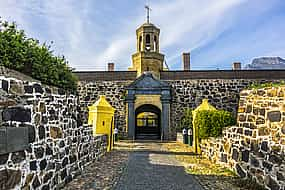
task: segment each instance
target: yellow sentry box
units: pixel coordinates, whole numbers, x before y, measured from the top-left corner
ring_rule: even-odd
[[[100,134],[107,134],[108,136],[108,142],[107,151],[108,151],[112,150],[113,146],[114,128],[114,115],[115,109],[109,104],[104,95],[101,95],[98,101],[97,101],[92,105],[88,107],[89,111],[88,122],[88,124],[93,126],[93,134],[94,136]]]
[[[192,111],[193,117],[192,124],[193,122],[193,145],[195,153],[201,154],[201,150],[199,144],[199,137],[198,139],[199,135],[199,130],[197,126],[196,126],[194,122],[196,117],[197,112],[200,111],[207,110],[211,111],[212,110],[216,110],[216,108],[209,103],[208,100],[209,99],[203,99],[201,104],[194,110]]]

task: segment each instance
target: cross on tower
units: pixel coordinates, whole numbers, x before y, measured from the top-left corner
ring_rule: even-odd
[[[147,5],[145,5],[145,9],[147,10],[147,23],[149,23],[149,15],[151,14],[149,14],[151,10],[151,8]]]

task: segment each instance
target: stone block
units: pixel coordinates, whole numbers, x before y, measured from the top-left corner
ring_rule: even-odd
[[[2,85],[1,86],[2,90],[6,91],[7,93],[9,89],[9,82],[6,80],[1,80]]]
[[[271,145],[270,149],[271,147],[271,152],[277,154],[279,154],[281,151],[281,146],[279,145]]]
[[[60,174],[61,178],[61,180],[64,180],[66,178],[67,174],[67,173],[66,169],[63,169]]]
[[[50,136],[55,139],[58,138],[62,138],[62,132],[61,128],[55,127],[50,127]]]
[[[65,93],[66,93],[64,89],[59,88],[58,90],[58,94],[61,95],[65,95]]]
[[[44,148],[42,147],[38,147],[34,149],[34,152],[37,159],[39,159],[43,157],[44,153]]]
[[[250,162],[251,166],[258,167],[260,166],[259,161],[256,157],[251,154],[250,157]]]
[[[43,185],[41,189],[42,190],[50,190],[50,185],[48,184],[44,185]]]
[[[244,130],[244,135],[248,136],[252,136],[252,130]]]
[[[20,95],[24,94],[24,90],[23,85],[19,82],[12,80],[10,82],[10,86],[9,93]]]
[[[33,114],[33,120],[35,125],[37,126],[41,124],[41,114],[40,113],[37,113]]]
[[[41,184],[39,179],[37,175],[34,177],[33,183],[32,181],[32,187],[35,189],[37,189]]]
[[[247,150],[243,150],[242,153],[241,160],[245,162],[248,162],[249,160],[249,151]]]
[[[246,108],[246,113],[251,113],[252,111],[252,105],[247,105]]]
[[[283,125],[281,129],[282,134],[284,134],[285,136],[285,123],[283,123]]]
[[[47,163],[46,159],[42,159],[44,160],[41,160],[39,165],[40,167],[40,169],[41,171],[46,169]]]
[[[268,142],[266,141],[262,141],[261,144],[261,150],[265,151],[266,153],[268,150]]]
[[[247,121],[250,122],[255,122],[256,120],[254,115],[248,115]]]
[[[238,120],[239,122],[243,122],[246,121],[246,116],[242,114],[239,114],[238,116]]]
[[[5,107],[16,106],[17,102],[15,100],[11,99],[7,99],[3,100],[0,100],[0,107]]]
[[[27,175],[25,179],[25,183],[23,189],[30,189],[29,186],[34,176],[34,173],[31,173],[27,174]]]
[[[30,164],[30,170],[35,171],[37,170],[37,162],[35,159],[34,161],[30,161],[29,166]]]
[[[246,173],[239,164],[236,164],[236,168],[235,166],[237,174],[242,178],[245,178],[246,177]]]
[[[221,156],[220,161],[226,163],[228,162],[227,155],[227,154],[222,153]]]
[[[258,117],[256,120],[256,125],[265,124],[265,119],[261,117]]]
[[[40,140],[45,138],[45,127],[41,125],[41,126],[38,127],[38,132],[39,138]]]
[[[25,85],[24,88],[24,92],[28,94],[32,94],[33,92],[33,87],[28,85]]]
[[[68,159],[69,158],[65,157],[62,162],[62,168],[66,167],[66,166],[68,163]]]
[[[267,113],[267,118],[268,118],[270,122],[280,122],[281,120],[281,112],[279,111],[272,111]]]
[[[11,157],[11,161],[12,160],[14,164],[22,162],[24,159],[25,161],[26,156],[25,151],[18,151],[20,152],[16,152],[12,153]]]
[[[53,155],[53,148],[52,150],[51,146],[47,145],[46,148],[46,155]]]
[[[35,91],[35,93],[39,93],[42,94],[44,92],[43,89],[40,84],[34,84],[33,87]]]
[[[240,160],[239,159],[239,154],[238,150],[234,148],[232,151],[232,159],[236,161]]]
[[[39,102],[39,112],[44,113],[46,112],[46,106],[44,102]]]
[[[262,96],[266,94],[266,93],[267,92],[262,89],[261,89],[257,91],[257,94],[260,96]]]
[[[269,158],[268,160],[273,163],[276,164],[280,165],[282,162],[282,156],[281,155],[271,154],[270,153]]]
[[[272,190],[280,190],[280,187],[278,183],[274,178],[269,175],[268,174],[265,178],[265,182],[266,186],[270,188]]]
[[[28,139],[29,143],[31,143],[35,142],[35,130],[34,126],[30,125],[26,126],[28,127]]]
[[[8,107],[10,108],[5,108],[2,113],[2,117],[3,121],[10,121],[27,122],[31,122],[31,110],[27,108],[21,107]]]
[[[250,151],[253,152],[259,152],[259,142],[256,140],[251,140],[250,147]]]
[[[266,136],[270,134],[270,130],[268,128],[264,127],[260,127],[259,129],[258,127],[258,135],[261,136]]]

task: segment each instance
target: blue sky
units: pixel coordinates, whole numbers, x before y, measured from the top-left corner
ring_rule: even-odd
[[[107,62],[115,62],[115,70],[126,70],[131,64],[131,56],[135,51],[135,31],[138,26],[145,22],[145,15],[144,4],[149,3],[152,9],[151,14],[151,22],[161,29],[160,41],[161,45],[161,52],[165,54],[167,63],[171,70],[181,70],[181,52],[191,52],[191,69],[230,69],[232,62],[240,61],[243,65],[250,63],[253,58],[264,56],[276,56],[285,57],[285,0],[279,0],[150,0],[33,0],[0,0],[0,16],[5,20],[16,21],[20,28],[25,30],[29,37],[37,38],[42,42],[54,42],[52,47],[57,55],[65,55],[71,66],[79,70],[106,70]]]

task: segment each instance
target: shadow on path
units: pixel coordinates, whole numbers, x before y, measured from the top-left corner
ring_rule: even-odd
[[[175,155],[182,153],[175,153],[162,150],[161,143],[157,142],[148,142],[140,143],[136,142],[134,146],[134,150],[129,152],[130,153],[127,165],[119,181],[114,189],[117,190],[185,190],[201,190],[203,189],[200,185],[195,179],[192,175],[186,173],[184,167],[175,159]]]

